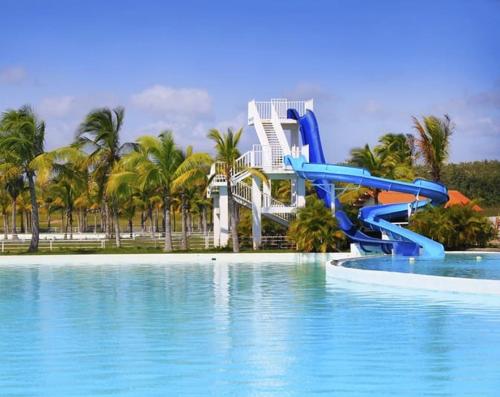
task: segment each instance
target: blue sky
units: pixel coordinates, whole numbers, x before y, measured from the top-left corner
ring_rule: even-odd
[[[488,0],[468,1],[253,1],[249,2],[165,1],[42,1],[3,0],[0,42],[0,111],[30,102],[47,122],[47,148],[71,142],[78,124],[90,109],[100,106],[126,106],[126,118],[123,140],[132,140],[145,133],[157,133],[164,129],[173,129],[180,144],[194,144],[196,150],[208,150],[211,144],[204,138],[208,128],[245,127],[247,102],[252,99],[265,100],[272,98],[314,99],[328,161],[342,161],[348,157],[350,148],[368,143],[375,144],[379,135],[388,132],[412,132],[411,116],[448,113],[456,125],[451,156],[452,161],[500,159],[500,1]],[[257,140],[254,131],[246,127],[245,146]]]

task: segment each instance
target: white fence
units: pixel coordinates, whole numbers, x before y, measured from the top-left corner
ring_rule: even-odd
[[[115,239],[96,238],[92,239],[91,238],[83,239],[73,238],[75,239],[40,239],[39,244],[40,250],[50,251],[65,250],[96,250],[112,248],[116,247]],[[121,247],[126,248],[134,248],[159,249],[164,246],[164,237],[159,233],[152,236],[135,236],[132,238],[121,238],[120,243]],[[188,248],[192,250],[200,250],[213,248],[213,234],[205,235],[199,233],[193,233],[188,236]],[[1,253],[17,252],[27,251],[30,244],[30,239],[20,239],[18,240],[4,240],[0,241],[0,249]],[[177,250],[181,249],[182,234],[176,233],[172,237],[173,250]]]
[[[114,239],[75,239],[71,240],[53,239],[44,239],[39,242],[39,250],[54,252],[66,250],[73,251],[98,251],[117,247]],[[158,235],[154,237],[123,238],[121,241],[121,247],[131,249],[142,249],[161,250],[164,245],[164,237]],[[214,249],[212,232],[206,236],[199,233],[188,235],[188,250],[199,250]],[[262,236],[262,249],[294,249],[294,244],[288,241],[286,236]],[[4,240],[0,242],[0,252],[3,254],[25,252],[29,249],[30,240]],[[173,250],[180,250],[182,237],[179,233],[172,236]],[[243,237],[241,241],[242,246],[248,248],[252,246],[252,239],[248,237]]]

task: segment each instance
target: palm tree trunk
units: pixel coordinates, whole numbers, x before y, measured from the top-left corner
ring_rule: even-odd
[[[155,206],[153,214],[154,220],[154,232],[157,233],[158,233],[159,229],[159,225],[158,218],[159,220],[158,208],[159,207]]]
[[[237,231],[237,213],[236,215],[237,208],[234,202],[230,182],[230,175],[227,179],[228,204],[230,215],[230,222],[231,234],[232,238],[233,252],[237,253],[240,251],[238,234]]]
[[[81,233],[82,229],[81,231],[82,223],[81,214],[81,210],[78,210],[77,217],[77,228],[79,233]]]
[[[27,172],[27,176],[30,194],[32,217],[32,233],[31,240],[28,252],[35,252],[38,250],[39,240],[39,217],[38,204],[36,195],[36,191],[33,172]]]
[[[176,214],[175,207],[173,211],[172,210],[173,216],[173,230],[175,233],[176,229]]]
[[[130,238],[133,238],[133,222],[132,218],[129,218],[128,222],[129,228],[129,234]]]
[[[184,250],[188,250],[188,245],[187,224],[187,203],[186,196],[183,192],[181,195],[181,214],[182,222],[181,220],[182,228],[181,249]]]
[[[17,240],[18,239],[17,230],[17,218],[17,197],[13,199],[12,204],[12,238],[13,240]]]
[[[202,213],[202,208],[198,207],[198,211],[197,222],[198,220],[197,226],[198,232],[202,232],[204,230],[203,227]]]
[[[107,239],[111,237],[110,218],[110,210],[108,201],[105,198],[104,203],[104,220],[103,218],[104,228],[105,238]]]
[[[50,234],[51,224],[51,213],[50,209],[47,209],[47,229]]]
[[[439,164],[433,164],[432,166],[432,170],[431,172],[433,181],[438,182],[442,181],[441,180],[441,168]]]
[[[192,214],[190,208],[187,208],[187,224],[188,228],[187,229],[188,235],[189,237],[192,233],[193,225]]]
[[[26,233],[25,222],[24,214],[24,210],[21,208],[20,212],[19,210],[20,220],[20,230],[21,234],[25,234]]]
[[[73,212],[71,207],[68,207],[67,212],[67,221],[69,229],[69,239],[72,240],[73,238]]]
[[[141,212],[140,218],[141,228],[141,232],[144,233],[145,231],[145,215],[143,209]]]
[[[119,217],[118,208],[114,205],[112,209],[113,215],[114,224],[115,236],[115,244],[117,248],[121,248],[120,232]]]
[[[61,232],[65,233],[64,234],[64,239],[67,239],[67,223],[65,220],[65,211],[62,207],[61,212]]]
[[[153,214],[152,205],[150,204],[148,204],[148,217],[150,221],[150,231],[151,237],[154,237],[153,218]]]
[[[65,241],[68,237],[69,221],[69,217],[67,215],[67,209],[64,213],[63,217],[64,227],[64,239]]]
[[[8,238],[8,231],[9,233],[8,227],[9,229],[8,220],[8,216],[6,212],[4,212],[3,215],[3,222],[4,240],[7,240]]]
[[[109,221],[108,228],[109,233],[110,237],[111,238],[115,236],[115,228],[114,224],[115,219],[114,208],[110,208],[110,212],[111,216],[109,216],[108,221]]]
[[[163,208],[164,212],[165,234],[164,249],[165,252],[171,252],[173,248],[172,245],[172,234],[171,225],[170,200],[170,196],[167,190],[165,188],[164,193],[164,204]]]
[[[201,211],[201,218],[203,235],[205,240],[205,248],[208,249],[209,247],[208,234],[207,215],[207,209],[205,205],[203,205]]]

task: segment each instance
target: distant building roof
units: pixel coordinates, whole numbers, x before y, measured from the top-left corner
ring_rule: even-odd
[[[406,203],[411,202],[415,200],[415,196],[410,194],[388,191],[382,191],[378,197],[380,204]],[[445,205],[446,208],[452,205],[458,205],[456,204],[464,205],[468,204],[472,201],[470,199],[460,192],[456,190],[448,190],[449,197],[449,201]],[[482,211],[482,208],[475,204],[472,208],[476,211]]]

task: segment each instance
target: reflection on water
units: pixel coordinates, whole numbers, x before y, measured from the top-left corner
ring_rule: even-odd
[[[3,395],[29,396],[38,395],[63,396],[225,395],[230,396],[277,395],[297,396],[325,394],[363,396],[396,394],[446,396],[469,395],[494,396],[500,387],[500,305],[482,306],[473,301],[456,303],[452,297],[411,295],[335,281],[326,277],[322,263],[254,264],[201,263],[190,265],[149,266],[95,266],[89,267],[41,266],[0,268],[0,389]]]
[[[344,263],[344,267],[372,270],[391,271],[395,272],[421,274],[450,277],[470,278],[477,279],[500,279],[500,254],[483,254],[478,256],[470,254],[447,254],[445,258],[441,259],[422,259],[411,262],[406,258],[386,256],[379,256],[371,258],[364,258],[360,260],[352,260]]]

